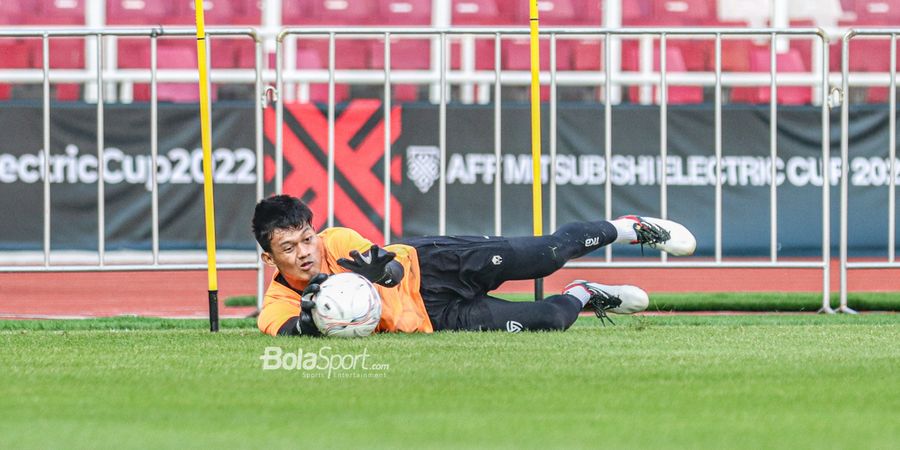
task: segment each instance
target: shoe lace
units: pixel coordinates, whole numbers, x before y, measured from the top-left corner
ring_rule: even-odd
[[[588,287],[589,292],[591,292],[591,296],[588,303],[594,311],[603,326],[605,326],[605,321],[609,321],[610,324],[615,325],[611,318],[607,315],[607,310],[620,306],[623,302],[619,297],[611,295],[601,290],[595,289]]]
[[[633,226],[637,236],[637,243],[641,243],[641,253],[643,256],[645,244],[654,249],[659,244],[669,240],[671,237],[669,231],[655,224],[642,220],[636,222]]]

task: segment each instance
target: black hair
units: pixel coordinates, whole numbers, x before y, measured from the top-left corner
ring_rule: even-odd
[[[256,205],[252,222],[252,230],[256,240],[265,252],[271,252],[271,240],[275,229],[300,229],[308,225],[312,227],[313,214],[307,205],[298,198],[287,195],[277,195],[262,200]]]

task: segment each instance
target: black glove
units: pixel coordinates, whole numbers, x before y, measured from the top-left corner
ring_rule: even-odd
[[[362,254],[355,250],[349,252],[352,259],[341,258],[336,261],[341,267],[363,276],[372,282],[388,287],[396,286],[402,278],[403,274],[403,269],[399,262],[394,261],[396,254],[382,249],[377,245],[373,244],[368,251]]]
[[[321,333],[316,326],[312,317],[312,309],[316,307],[313,299],[320,290],[320,285],[328,278],[328,274],[323,273],[319,273],[310,280],[307,286],[301,293],[301,311],[296,326],[297,331],[302,335],[321,336]]]

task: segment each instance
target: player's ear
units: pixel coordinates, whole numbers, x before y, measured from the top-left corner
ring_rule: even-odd
[[[265,251],[261,253],[261,258],[264,263],[269,266],[274,267],[275,267],[275,262],[273,257],[270,252],[265,252]]]

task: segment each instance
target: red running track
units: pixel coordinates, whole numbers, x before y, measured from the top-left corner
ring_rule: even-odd
[[[0,318],[57,318],[102,317],[124,315],[201,318],[208,317],[206,271],[186,272],[145,272],[55,273],[0,273]],[[617,269],[564,269],[545,279],[544,293],[558,293],[571,280],[580,278],[611,284],[633,284],[641,287],[651,294],[663,292],[720,292],[727,291],[750,292],[816,292],[822,289],[821,271],[816,269],[680,269],[673,268]],[[236,295],[255,295],[256,272],[252,271],[223,271],[218,274],[221,317],[244,317],[253,312],[254,308],[227,308],[220,301]],[[848,277],[850,291],[900,291],[897,269],[850,270]],[[507,282],[500,290],[506,292],[532,292],[534,285],[532,281]],[[836,260],[831,270],[831,290],[838,291],[838,265]]]

